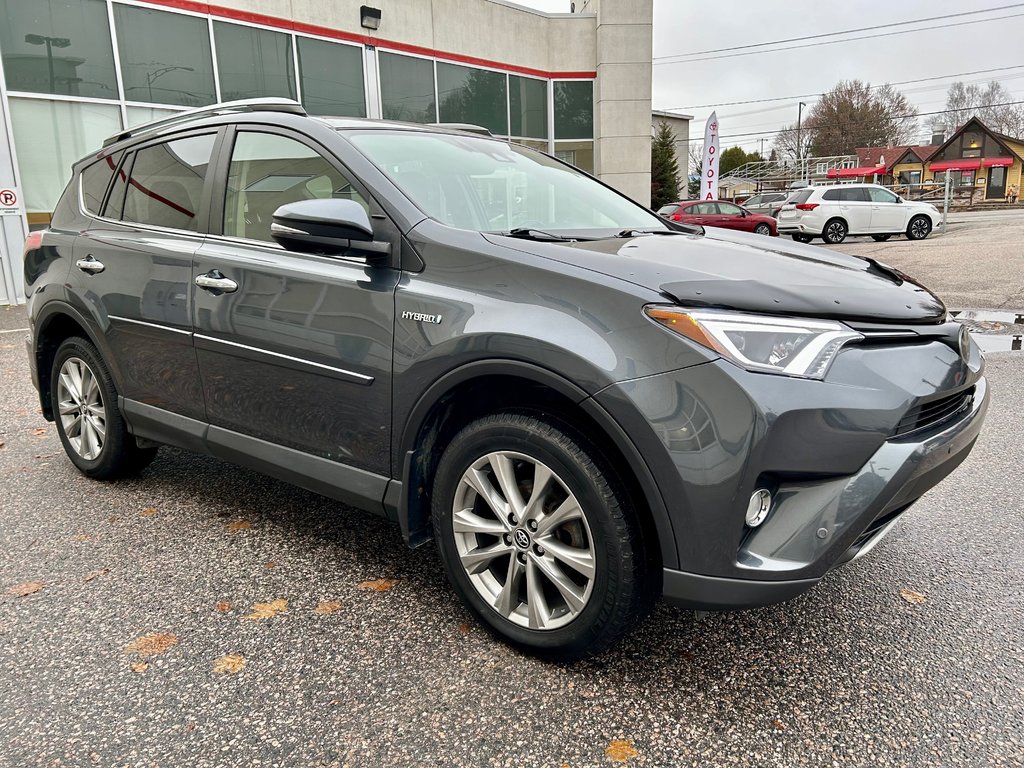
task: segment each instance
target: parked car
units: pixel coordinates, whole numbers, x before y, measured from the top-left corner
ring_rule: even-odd
[[[770,192],[766,193],[759,193],[749,198],[742,203],[742,207],[752,213],[772,216],[775,211],[779,210],[787,198],[790,193],[782,192]]]
[[[911,240],[924,239],[941,220],[941,214],[935,206],[928,203],[907,201],[884,187],[872,184],[843,184],[845,185],[809,187],[794,193],[783,206],[778,216],[778,231],[800,242],[809,242],[816,236],[831,244],[841,243],[849,235],[870,235],[877,241],[885,241],[894,235],[905,234]]]
[[[777,235],[777,223],[773,217],[749,212],[745,208],[727,201],[684,201],[663,206],[659,209],[658,214],[674,222],[724,228],[773,236]]]
[[[600,652],[636,626],[659,595],[689,609],[736,609],[785,601],[813,587],[828,571],[869,551],[913,503],[965,459],[978,437],[989,399],[981,352],[936,296],[907,277],[877,262],[733,232],[668,223],[599,181],[549,156],[497,139],[438,127],[355,119],[311,118],[293,101],[220,104],[121,132],[78,163],[47,229],[29,235],[25,258],[31,370],[45,420],[53,421],[69,459],[85,476],[106,481],[142,471],[164,444],[204,452],[394,520],[410,547],[434,539],[453,589],[486,628],[509,643],[548,658],[571,659]],[[483,203],[513,185],[502,212]]]

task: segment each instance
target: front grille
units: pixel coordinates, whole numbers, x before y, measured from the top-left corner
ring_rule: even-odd
[[[894,436],[902,436],[929,428],[950,419],[969,407],[973,400],[974,392],[974,386],[966,390],[913,407],[905,414],[896,427]]]

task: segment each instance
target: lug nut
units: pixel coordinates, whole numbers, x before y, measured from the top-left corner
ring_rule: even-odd
[[[510,513],[507,518],[510,524],[514,525],[518,525],[518,520],[515,514],[511,513]]]
[[[506,545],[511,545],[512,543],[512,538],[511,534],[507,533],[506,533],[504,534],[503,535],[503,540]]]
[[[520,552],[516,554],[519,561],[519,562],[525,564],[526,562],[526,555],[524,552]]]
[[[531,532],[535,532],[538,528],[538,524],[536,520],[531,520],[527,521],[527,526]]]
[[[534,548],[535,554],[539,556],[543,556],[545,552],[543,548],[538,544],[535,544]]]

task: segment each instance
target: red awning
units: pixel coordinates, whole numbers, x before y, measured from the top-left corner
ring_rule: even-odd
[[[827,178],[846,178],[868,176],[884,174],[886,169],[885,164],[873,167],[843,168],[835,168],[829,169],[826,173]]]
[[[971,170],[980,168],[982,162],[980,158],[974,158],[972,159],[965,159],[952,161],[938,162],[934,162],[930,164],[930,170],[934,172],[952,170]]]
[[[992,167],[1007,167],[1012,166],[1014,159],[1011,157],[1001,157],[997,158],[987,158],[983,160],[983,166],[987,168]]]

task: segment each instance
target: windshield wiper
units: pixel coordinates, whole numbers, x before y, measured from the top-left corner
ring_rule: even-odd
[[[621,230],[614,236],[618,238],[629,238],[644,235],[673,235],[688,234],[684,232],[672,230],[633,228],[629,228]]]
[[[508,236],[534,240],[546,241],[576,242],[575,238],[566,237],[534,228],[526,227],[521,227],[512,229],[506,233],[501,233]]]

